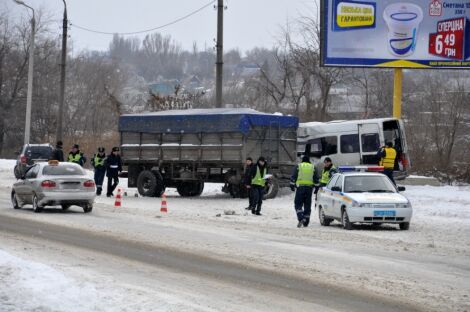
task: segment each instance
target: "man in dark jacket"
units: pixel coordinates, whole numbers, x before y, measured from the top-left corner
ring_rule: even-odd
[[[102,192],[102,187],[106,171],[106,167],[105,164],[106,159],[105,148],[103,147],[99,147],[98,149],[98,153],[94,155],[91,161],[92,165],[94,169],[94,178],[97,189],[96,193],[99,197],[100,196]]]
[[[298,221],[297,227],[307,227],[309,224],[311,211],[313,188],[318,182],[318,178],[316,174],[315,169],[308,156],[303,156],[301,163],[295,168],[291,178],[290,186],[292,191],[296,190],[294,203]]]
[[[251,157],[247,157],[245,165],[245,169],[243,179],[243,183],[248,191],[249,206],[245,209],[248,210],[252,210],[253,208],[253,199],[250,188],[251,188],[251,178],[250,174],[253,166],[253,161]]]
[[[57,141],[55,149],[53,150],[49,160],[56,160],[60,162],[63,162],[64,160],[63,146],[63,142],[61,141]]]
[[[122,163],[121,158],[119,154],[119,147],[113,147],[111,153],[107,157],[105,162],[106,170],[106,175],[108,178],[108,182],[107,197],[113,196],[113,192],[119,183],[118,175],[122,170]]]
[[[251,192],[252,200],[252,206],[251,208],[252,214],[261,215],[261,210],[264,193],[266,184],[267,164],[265,158],[261,156],[258,160],[256,165],[252,165],[249,177],[249,187]]]
[[[86,162],[86,158],[80,150],[78,144],[74,144],[68,156],[68,162],[71,162],[76,163],[83,167]]]

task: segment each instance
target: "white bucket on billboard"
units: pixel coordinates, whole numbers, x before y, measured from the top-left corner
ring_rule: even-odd
[[[388,50],[394,55],[402,57],[411,55],[415,50],[417,39],[418,28],[423,19],[423,11],[419,6],[411,3],[395,3],[386,7],[383,14],[383,17],[389,28],[388,39]]]

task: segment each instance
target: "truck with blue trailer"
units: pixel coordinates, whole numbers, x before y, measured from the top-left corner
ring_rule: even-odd
[[[272,176],[266,190],[266,198],[274,198],[280,187],[288,186],[291,173],[296,164],[297,131],[300,120],[296,117],[262,113],[251,109],[198,109],[165,111],[150,113],[121,115],[119,122],[119,127],[123,165],[128,167],[128,187],[137,187],[140,196],[161,196],[167,187],[176,188],[179,194],[184,197],[200,196],[204,188],[204,182],[224,183],[223,191],[235,197],[246,197],[246,190],[242,182],[246,157],[251,157],[255,160],[262,155],[268,160],[269,172]]]

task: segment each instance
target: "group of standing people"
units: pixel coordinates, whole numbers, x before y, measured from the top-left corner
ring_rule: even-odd
[[[294,169],[291,177],[290,186],[291,190],[295,192],[294,206],[298,222],[297,227],[308,227],[310,220],[313,194],[317,194],[319,189],[327,185],[334,174],[338,172],[330,157],[325,158],[323,164],[323,168],[319,177],[314,166],[310,161],[309,156],[304,155],[300,163]],[[249,206],[245,209],[250,210],[256,215],[261,215],[261,208],[264,194],[266,187],[270,182],[269,175],[267,175],[267,163],[264,157],[259,157],[258,161],[254,164],[252,158],[248,157],[245,164],[244,183],[248,191],[249,199]],[[395,184],[393,176],[393,172],[396,166],[397,157],[397,153],[391,142],[387,142],[386,145],[380,148],[377,154],[379,160],[379,165],[384,167],[383,173]]]
[[[104,177],[108,178],[106,197],[112,197],[115,189],[119,183],[119,174],[122,170],[122,164],[119,147],[113,147],[110,154],[106,155],[104,147],[99,147],[97,151],[93,156],[91,160],[91,164],[94,169],[94,178],[97,189],[96,193],[99,197],[102,193]],[[55,148],[52,153],[50,159],[62,162],[66,161],[75,163],[83,167],[87,160],[83,153],[81,152],[78,144],[73,145],[66,159],[64,158],[63,145],[62,141],[58,141]]]

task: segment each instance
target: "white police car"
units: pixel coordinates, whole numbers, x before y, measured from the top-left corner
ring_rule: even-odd
[[[350,230],[353,223],[366,223],[377,224],[388,223],[399,224],[401,230],[408,230],[409,228],[412,215],[412,209],[411,204],[407,198],[399,193],[399,191],[405,191],[404,187],[395,187],[388,177],[377,171],[383,171],[383,167],[377,166],[339,166],[339,173],[334,175],[326,187],[318,192],[316,206],[318,208],[320,224],[327,227],[334,219],[340,221],[345,229]]]

